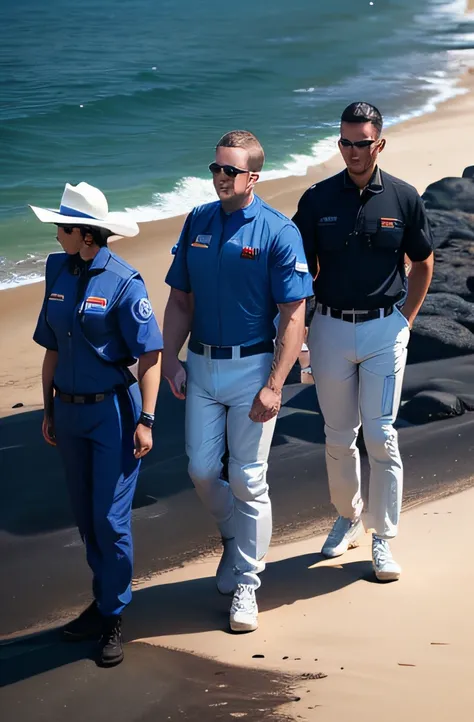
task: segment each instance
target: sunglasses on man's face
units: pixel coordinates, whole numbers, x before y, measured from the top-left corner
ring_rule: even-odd
[[[233,178],[240,174],[251,173],[251,171],[238,168],[234,166],[225,164],[226,165],[221,165],[215,162],[214,162],[209,165],[210,172],[214,175],[220,174],[222,170],[228,177]]]
[[[372,144],[378,142],[373,139],[367,139],[353,142],[342,137],[339,141],[340,145],[345,148],[350,148],[355,147],[360,149],[369,148]]]

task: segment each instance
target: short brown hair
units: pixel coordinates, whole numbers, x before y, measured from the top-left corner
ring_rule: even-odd
[[[246,150],[249,154],[248,169],[253,172],[260,172],[263,167],[265,158],[263,149],[259,141],[251,132],[242,130],[236,130],[226,133],[219,141],[215,150],[219,147],[242,148]]]

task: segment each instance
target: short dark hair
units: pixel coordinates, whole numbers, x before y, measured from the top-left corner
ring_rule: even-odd
[[[356,123],[363,123],[370,122],[376,129],[379,136],[381,134],[383,126],[383,119],[379,110],[373,105],[366,102],[354,102],[345,108],[341,116],[341,122]]]
[[[216,148],[220,147],[243,148],[249,153],[248,169],[253,172],[259,172],[262,170],[265,158],[263,148],[255,135],[248,131],[242,130],[236,130],[226,133],[219,141]]]
[[[79,228],[82,237],[84,240],[87,233],[91,234],[94,242],[97,246],[102,247],[107,245],[108,238],[114,234],[113,232],[107,229],[98,227],[78,225],[79,226],[72,225],[56,224],[60,227],[69,235],[71,234],[74,228]]]

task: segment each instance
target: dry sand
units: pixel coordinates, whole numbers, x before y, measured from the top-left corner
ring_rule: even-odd
[[[257,669],[272,669],[293,673],[297,678],[295,693],[301,699],[283,710],[294,719],[336,722],[345,719],[368,722],[411,720],[471,722],[474,712],[470,691],[474,672],[472,605],[474,590],[474,567],[469,556],[474,488],[407,511],[402,517],[401,536],[391,545],[404,570],[399,583],[376,584],[370,568],[370,537],[365,537],[359,547],[338,560],[323,560],[319,553],[323,536],[271,549],[259,596],[260,626],[255,633],[237,636],[226,633],[223,598],[199,593],[199,581],[214,575],[217,559],[205,561],[163,575],[146,586],[154,586],[154,594],[136,595],[126,624],[129,634],[140,636],[146,630],[160,629],[158,636],[141,638],[148,643],[189,651],[218,660]],[[179,603],[173,613],[167,604],[166,618],[159,621],[161,602],[168,594],[188,600],[189,618],[185,622]],[[216,618],[216,606],[222,613]],[[321,673],[327,677],[313,679]]]

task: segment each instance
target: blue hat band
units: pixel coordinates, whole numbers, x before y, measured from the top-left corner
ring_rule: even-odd
[[[59,214],[72,217],[85,218],[89,219],[100,220],[92,216],[87,214],[76,210],[67,206],[61,204],[59,210]]]

